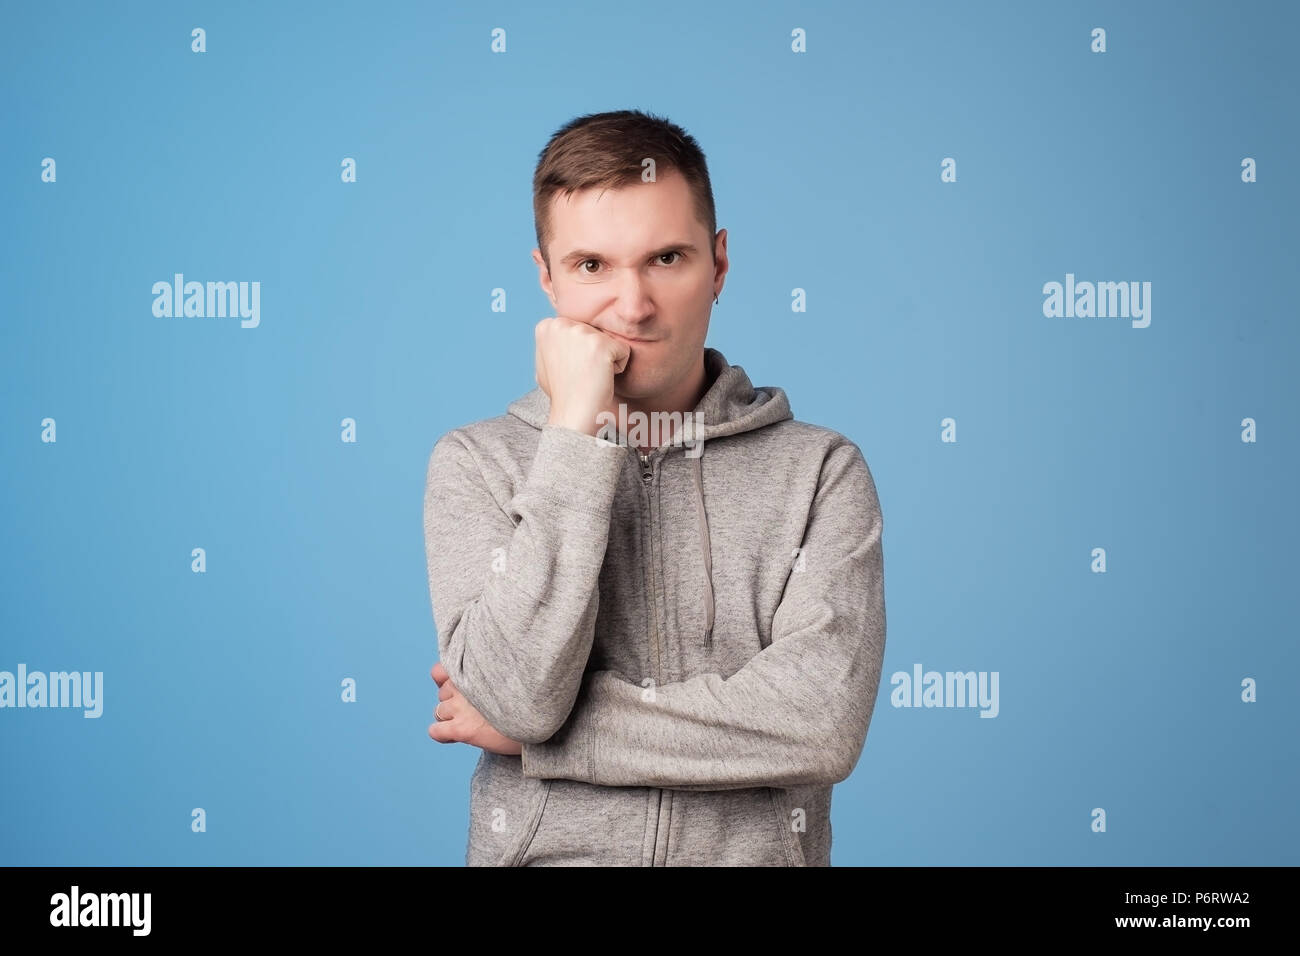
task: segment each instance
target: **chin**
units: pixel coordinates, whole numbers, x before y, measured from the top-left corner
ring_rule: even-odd
[[[629,368],[622,373],[618,373],[615,377],[618,392],[625,397],[639,399],[653,396],[662,388],[662,375],[659,369],[648,369],[635,367],[630,363]]]
[[[616,377],[625,389],[636,389],[644,395],[652,395],[673,386],[683,372],[683,365],[679,356],[670,351],[655,350],[650,354],[634,345],[627,369]]]

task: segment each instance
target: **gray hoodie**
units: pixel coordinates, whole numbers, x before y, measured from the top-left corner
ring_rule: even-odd
[[[435,443],[428,466],[423,515],[430,588],[440,659],[455,685],[494,728],[522,745],[521,757],[482,751],[471,781],[467,865],[829,865],[831,788],[851,773],[863,749],[880,680],[885,640],[881,514],[873,477],[858,446],[833,430],[795,421],[782,388],[753,386],[742,368],[705,349],[710,388],[699,403],[698,445],[666,444],[643,456],[635,448],[548,423],[549,397],[538,387],[510,404],[507,414],[453,429]]]

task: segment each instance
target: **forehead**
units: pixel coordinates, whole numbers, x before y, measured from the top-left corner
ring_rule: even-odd
[[[690,188],[684,177],[674,171],[648,183],[637,182],[617,189],[596,187],[578,191],[568,196],[558,193],[551,199],[552,248],[561,255],[577,245],[587,248],[597,245],[614,253],[639,251],[643,246],[659,243],[669,234],[685,238],[705,229],[696,216]]]

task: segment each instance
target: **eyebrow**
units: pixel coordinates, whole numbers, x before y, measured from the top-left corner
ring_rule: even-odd
[[[675,251],[692,254],[696,253],[698,249],[693,243],[685,242],[678,242],[669,244],[649,253],[646,258],[654,258]],[[580,249],[569,252],[559,261],[563,265],[569,265],[590,259],[604,260],[605,256],[598,252]]]

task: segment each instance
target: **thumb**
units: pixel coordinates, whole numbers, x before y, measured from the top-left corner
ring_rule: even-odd
[[[629,361],[631,352],[630,346],[626,343],[617,339],[611,339],[615,344],[615,348],[613,356],[613,366],[616,374],[621,373],[624,371]]]

